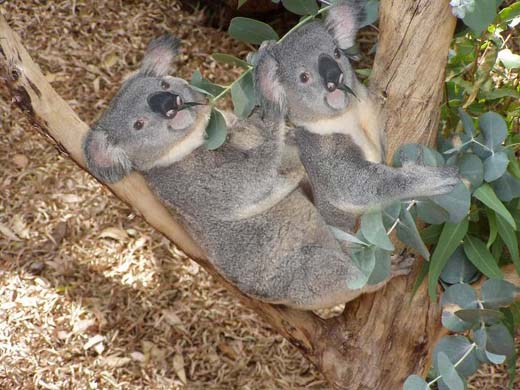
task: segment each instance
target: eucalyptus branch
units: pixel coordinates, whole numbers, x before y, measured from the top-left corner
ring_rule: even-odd
[[[251,66],[246,70],[235,80],[230,84],[225,87],[224,87],[223,91],[211,99],[211,104],[214,105],[216,101],[220,99],[228,93],[230,92],[233,86],[241,81],[246,75],[250,73],[253,67]]]
[[[456,368],[466,359],[475,348],[477,345],[476,343],[472,343],[472,344],[464,354],[453,366]],[[442,375],[440,375],[435,378],[431,381],[427,383],[429,387],[435,383],[439,380],[442,379]]]

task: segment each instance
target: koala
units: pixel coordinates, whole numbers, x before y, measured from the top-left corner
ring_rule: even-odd
[[[206,127],[211,114],[204,95],[181,79],[168,75],[170,64],[175,58],[179,42],[170,36],[163,36],[150,43],[138,72],[124,83],[103,114],[90,129],[82,145],[89,171],[101,181],[109,183],[117,182],[134,170],[140,172],[156,196],[174,213],[205,252],[209,260],[220,274],[249,296],[268,302],[303,309],[323,308],[345,302],[375,287],[357,289],[349,287],[363,276],[348,254],[344,252],[318,211],[297,187],[304,172],[295,150],[295,164],[290,157],[291,149],[284,142],[286,129],[283,116],[277,114],[261,116],[255,113],[247,120],[228,119],[229,140],[215,151],[207,150],[204,145]]]
[[[386,206],[395,201],[442,194],[450,192],[458,182],[456,169],[430,167],[408,162],[401,168],[393,168],[385,165],[385,134],[379,106],[375,103],[368,90],[357,78],[345,52],[354,45],[356,33],[364,16],[364,2],[355,0],[342,0],[332,7],[323,21],[313,21],[296,30],[279,43],[265,41],[256,56],[255,82],[258,99],[264,112],[279,112],[286,116],[294,127],[294,135],[300,157],[309,178],[314,202],[327,223],[346,231],[354,229],[360,214]]]

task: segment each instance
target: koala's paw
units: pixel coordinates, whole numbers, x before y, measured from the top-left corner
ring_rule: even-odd
[[[440,195],[445,194],[451,192],[460,181],[457,167],[443,167],[441,168],[434,168],[436,172],[431,177],[432,191],[432,195]]]
[[[406,253],[402,254],[399,254],[392,257],[391,268],[391,278],[399,276],[404,276],[408,275],[411,271],[414,263],[416,259],[413,255]]]

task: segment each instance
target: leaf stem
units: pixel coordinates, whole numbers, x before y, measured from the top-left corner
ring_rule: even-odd
[[[222,92],[221,92],[216,96],[211,99],[211,104],[213,105],[216,101],[220,99],[229,92],[236,83],[240,82],[241,79],[246,75],[251,72],[252,68],[253,67],[249,67],[248,69],[244,71],[241,75],[230,84],[225,87],[224,88]]]
[[[478,141],[474,138],[472,138],[471,141],[472,142],[477,144],[491,152],[493,154],[494,154],[494,150],[483,144]]]
[[[398,217],[393,224],[389,229],[386,234],[389,236],[399,223],[400,222],[400,218]],[[412,200],[408,206],[407,206],[406,210],[409,211],[417,202],[416,200]]]
[[[453,366],[456,368],[463,362],[475,348],[477,345],[476,343],[472,343],[472,344],[464,354]],[[429,387],[435,383],[439,380],[442,379],[442,375],[440,375],[435,378],[431,381],[427,383]]]

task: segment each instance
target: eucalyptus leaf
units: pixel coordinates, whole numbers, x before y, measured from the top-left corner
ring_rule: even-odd
[[[455,312],[455,315],[467,323],[478,324],[478,323],[493,324],[500,322],[504,317],[503,313],[497,310],[485,309],[463,309]]]
[[[431,257],[428,282],[428,289],[431,299],[435,300],[437,296],[437,282],[444,267],[449,258],[460,244],[462,238],[466,235],[468,228],[468,219],[466,218],[457,224],[446,223],[443,228],[437,245]]]
[[[489,228],[489,235],[488,240],[485,246],[489,249],[496,239],[498,234],[498,231],[496,219],[496,215],[493,210],[489,209],[486,209],[487,213]]]
[[[488,25],[492,23],[497,13],[496,8],[496,3],[492,1],[486,0],[477,0],[473,2],[474,6],[470,9],[466,9],[465,15],[463,19],[464,24],[470,28],[474,32],[476,36],[480,36],[481,33],[487,29]]]
[[[495,259],[481,240],[475,237],[469,235],[464,238],[464,250],[466,255],[475,266],[480,271],[485,275],[491,278],[503,278],[502,272],[498,266]]]
[[[511,228],[505,219],[501,216],[497,214],[497,227],[499,235],[502,239],[506,245],[508,249],[513,263],[518,274],[520,275],[520,268],[519,247],[517,235],[515,233]]]
[[[498,52],[498,58],[506,68],[511,69],[513,69],[520,68],[520,55],[513,53],[511,50],[506,48],[507,49],[503,49]]]
[[[452,363],[449,358],[445,353],[441,351],[437,355],[437,365],[439,373],[442,377],[442,381],[447,385],[450,390],[464,390],[465,388],[464,382],[457,372],[455,367]]]
[[[390,229],[393,225],[399,216],[402,207],[401,202],[397,201],[388,206],[382,210],[382,214],[383,222],[385,229]],[[403,202],[403,206],[406,207],[404,203]]]
[[[485,308],[490,308],[494,309],[510,305],[515,299],[518,296],[520,289],[511,283],[501,279],[489,279],[481,286],[481,299]]]
[[[451,192],[446,194],[433,196],[430,199],[449,213],[449,217],[448,221],[451,223],[457,223],[467,216],[471,201],[471,194],[465,185],[461,181]]]
[[[191,84],[196,87],[205,91],[210,95],[215,96],[221,93],[225,88],[219,85],[213,83],[203,78],[200,71],[196,70],[192,75]]]
[[[497,146],[501,145],[504,141],[507,136],[507,125],[503,117],[498,114],[494,112],[490,111],[480,116],[479,121],[479,126],[481,130],[484,137],[486,146],[493,150],[496,150]]]
[[[463,309],[474,309],[478,307],[478,299],[475,291],[469,284],[456,284],[449,287],[443,294],[441,299],[442,313],[441,320],[444,327],[452,331],[461,332],[470,329],[473,323],[464,321],[459,317],[455,315],[456,312]]]
[[[439,373],[437,361],[437,355],[441,352],[445,353],[453,364],[457,363],[469,350],[470,348],[474,348],[472,343],[464,336],[445,336],[436,345],[433,352],[433,363],[435,372]],[[464,377],[469,377],[477,371],[479,365],[474,349],[469,354],[457,367],[457,371]]]
[[[405,162],[413,162],[420,165],[434,166],[436,167],[444,165],[444,159],[440,153],[424,145],[416,144],[405,144],[398,148],[398,150],[393,154],[392,165],[396,167],[402,167]]]
[[[278,41],[279,37],[272,27],[267,24],[254,19],[242,17],[236,17],[231,20],[228,31],[229,34],[236,39],[244,42],[258,45],[267,40],[273,40]]]
[[[429,260],[430,254],[423,241],[416,226],[414,219],[406,208],[402,208],[397,226],[397,236],[403,243],[412,248],[416,250],[424,259]]]
[[[416,208],[418,217],[423,221],[429,224],[439,225],[445,222],[449,219],[449,213],[443,208],[432,201],[426,199],[417,201]]]
[[[451,256],[449,257],[447,262],[441,273],[440,278],[443,282],[451,285],[459,283],[472,283],[480,276],[480,272],[476,268],[468,259],[464,251],[462,246],[459,246]]]
[[[511,214],[503,204],[498,198],[492,188],[492,187],[487,184],[484,184],[475,191],[473,195],[475,197],[487,206],[492,209],[498,214],[502,216],[507,223],[516,231],[516,224]]]
[[[477,156],[483,160],[487,158],[492,154],[493,150],[491,150],[485,145],[485,141],[484,136],[481,134],[474,138],[474,139],[472,143],[471,144],[471,149]]]
[[[458,113],[461,120],[464,131],[467,136],[471,138],[472,137],[476,134],[476,130],[474,125],[473,120],[470,115],[466,113],[463,109],[459,107],[458,109]]]
[[[507,154],[503,152],[497,152],[499,153],[494,153],[490,156],[484,161],[484,177],[485,181],[490,182],[498,179],[505,174],[509,161]]]
[[[433,244],[437,242],[441,233],[443,226],[441,225],[431,225],[424,229],[420,232],[421,236],[422,239],[425,244]]]
[[[484,167],[482,162],[480,158],[473,154],[465,154],[458,159],[457,164],[461,176],[467,179],[471,184],[471,189],[476,189],[482,184],[484,176]]]
[[[206,136],[205,145],[208,150],[214,150],[221,146],[225,142],[227,135],[227,128],[226,123],[224,117],[220,111],[214,108],[212,109],[209,122],[206,128]]]
[[[246,71],[247,73],[237,82],[233,83],[231,89],[231,93],[233,104],[235,114],[241,118],[245,118],[249,116],[253,109],[255,105],[255,97],[252,72]]]
[[[513,338],[504,324],[498,323],[486,328],[487,338],[486,350],[494,354],[500,355],[504,355],[508,357],[512,356],[515,352],[514,347],[515,349]]]
[[[373,285],[382,282],[387,279],[390,275],[391,271],[391,252],[386,251],[380,248],[375,248],[374,252],[375,256],[375,264],[374,268],[371,273],[367,283],[369,285]]]
[[[229,54],[223,53],[213,53],[212,56],[215,60],[222,63],[226,63],[236,65],[246,69],[249,69],[251,66],[248,62],[241,59],[235,56]]]
[[[520,197],[520,180],[513,176],[509,172],[505,172],[500,178],[492,182],[491,185],[499,199],[505,202],[509,202],[514,198]]]
[[[351,242],[365,246],[368,246],[369,244],[361,240],[357,237],[338,228],[330,225],[328,226],[337,240]]]
[[[355,263],[361,271],[362,276],[356,280],[347,282],[348,288],[353,289],[357,289],[361,288],[366,285],[373,270],[374,270],[376,262],[375,249],[374,247],[364,247],[359,250],[355,252],[351,253],[352,258]]]
[[[360,28],[370,25],[374,23],[378,20],[379,16],[379,0],[369,0],[366,2],[365,9],[365,16],[364,20],[360,23]]]
[[[368,241],[377,246],[381,248],[389,251],[393,251],[394,247],[392,243],[388,237],[382,221],[382,215],[380,211],[376,211],[362,215],[361,220],[361,231],[363,235]]]
[[[315,15],[319,11],[318,6],[316,1],[312,0],[282,0],[283,6],[289,11],[298,15]]]
[[[403,386],[403,390],[430,390],[430,388],[427,382],[422,378],[416,375],[410,375],[405,381]]]

